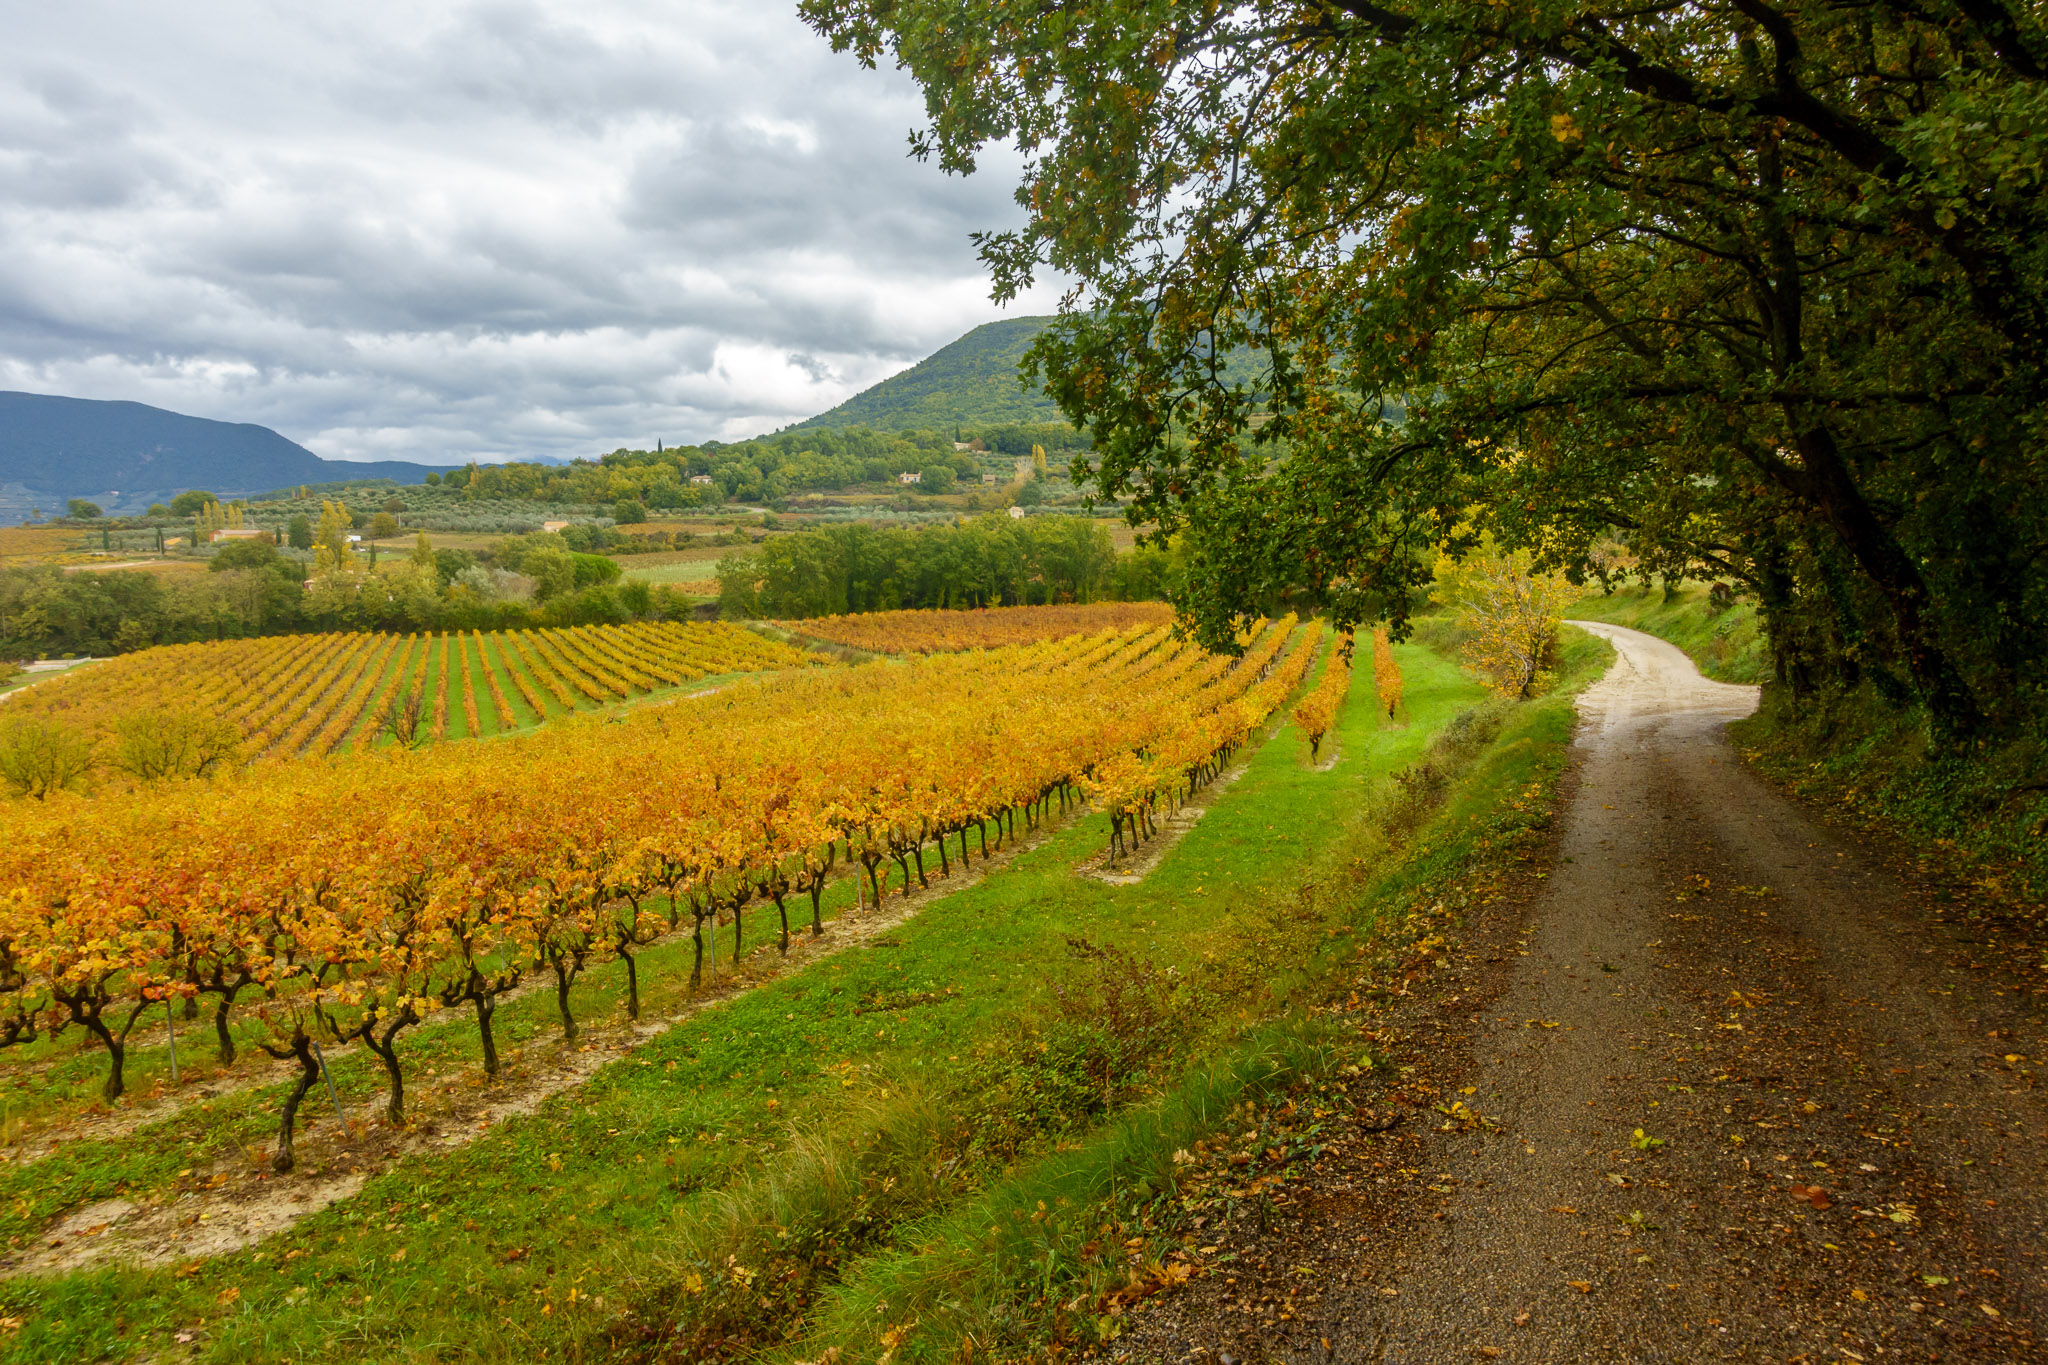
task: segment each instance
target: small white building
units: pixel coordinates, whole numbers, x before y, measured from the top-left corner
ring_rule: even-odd
[[[921,472],[900,472],[897,477],[900,484],[907,485],[921,483]]]
[[[209,543],[218,543],[237,540],[251,540],[267,536],[267,532],[260,528],[246,527],[237,528],[220,528],[213,531],[209,538]]]
[[[953,449],[957,452],[966,452],[972,449],[971,443],[956,441],[953,444]]]
[[[707,474],[696,474],[689,477],[689,483],[694,486],[709,486],[714,483],[714,479]]]
[[[567,528],[571,523],[566,520],[549,520],[543,522],[543,531],[548,532],[558,532]]]

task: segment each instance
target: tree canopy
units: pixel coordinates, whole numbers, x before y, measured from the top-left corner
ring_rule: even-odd
[[[930,118],[915,147],[963,171],[991,141],[1023,146],[1025,226],[980,239],[1001,298],[1052,268],[1080,284],[1030,359],[1067,415],[1090,428],[1097,460],[1075,470],[1167,534],[1186,526],[1192,566],[1182,604],[1213,644],[1262,601],[1290,592],[1352,619],[1402,616],[1436,556],[1487,535],[1582,575],[1614,535],[1643,573],[1726,575],[1756,593],[1785,681],[1796,689],[1868,681],[1964,733],[1989,714],[2038,713],[2048,587],[2048,519],[2042,441],[2048,41],[2033,12],[1993,0],[1675,3],[1643,8],[1544,0],[1514,6],[1426,0],[1117,0],[1029,9],[991,0],[804,0],[807,20],[867,63],[893,57],[924,86]]]

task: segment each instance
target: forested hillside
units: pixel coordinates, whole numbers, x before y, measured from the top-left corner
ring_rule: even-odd
[[[956,427],[1011,423],[1040,423],[1060,421],[1059,407],[1037,390],[1027,391],[1020,382],[1019,365],[1028,348],[1051,321],[1048,317],[1025,317],[986,323],[908,369],[790,430],[863,426],[885,432],[923,428],[949,432]]]

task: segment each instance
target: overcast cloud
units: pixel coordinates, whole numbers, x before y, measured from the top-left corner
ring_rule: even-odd
[[[0,388],[141,401],[196,415],[268,424],[327,458],[463,462],[749,436],[819,412],[997,315],[967,233],[1014,222],[1015,161],[997,157],[965,181],[909,159],[904,138],[922,111],[909,80],[838,56],[794,18],[794,0],[536,3],[360,2],[325,8],[260,0],[191,0],[176,6],[70,0],[61,5],[9,6],[9,39],[0,49]],[[1051,311],[1048,293],[1011,306],[1014,313]]]

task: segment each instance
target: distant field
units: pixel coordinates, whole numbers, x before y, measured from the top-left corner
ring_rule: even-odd
[[[102,572],[114,570],[145,572],[168,576],[204,573],[208,567],[204,561],[194,559],[104,558],[91,562],[66,564],[67,572]]]
[[[714,572],[716,560],[692,560],[657,565],[643,566],[635,562],[627,561],[625,578],[678,589],[697,596],[715,596],[718,590]]]
[[[72,677],[51,681],[9,702],[10,714],[23,711],[67,722],[92,736],[108,738],[125,716],[176,709],[195,710],[230,719],[242,731],[248,755],[281,758],[322,754],[384,742],[383,719],[394,702],[417,701],[421,738],[458,739],[509,733],[573,711],[599,708],[716,675],[782,668],[805,662],[803,651],[726,624],[639,623],[632,625],[503,632],[410,635],[354,633],[274,637],[158,647],[108,661]]]
[[[663,551],[635,554],[614,554],[615,560],[628,570],[677,565],[712,565],[729,555],[749,556],[757,552],[759,547],[751,544],[732,546],[702,546],[670,551]]]
[[[83,533],[73,529],[45,527],[0,527],[0,566],[15,567],[38,563],[71,562],[83,557]]]

